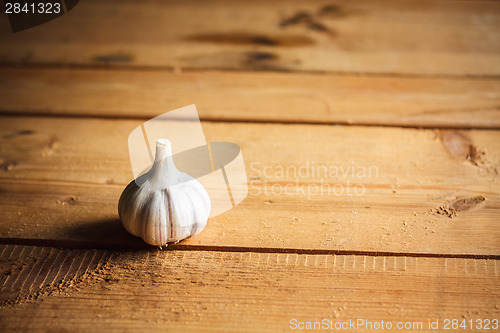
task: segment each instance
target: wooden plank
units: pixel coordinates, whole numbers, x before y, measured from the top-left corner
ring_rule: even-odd
[[[202,123],[207,140],[235,142],[241,146],[249,182],[249,195],[239,206],[210,220],[206,230],[199,236],[184,242],[179,246],[228,247],[338,251],[359,251],[482,255],[496,256],[499,252],[500,234],[498,227],[500,196],[498,189],[500,154],[500,131],[444,131],[348,126],[216,123]],[[0,149],[2,162],[0,172],[1,238],[54,240],[103,246],[128,245],[142,243],[126,235],[117,219],[117,201],[122,190],[132,177],[126,140],[130,131],[141,123],[137,120],[2,117],[0,124]]]
[[[58,249],[47,247],[16,245],[0,245],[0,262],[2,269],[2,274],[0,278],[0,306],[10,305],[27,300],[35,300],[42,296],[47,295],[76,283],[86,274],[95,270],[106,263],[110,256],[110,252],[99,250],[92,250]]]
[[[11,34],[6,15],[0,17],[0,59],[2,63],[128,66],[180,68],[293,71],[311,71],[435,75],[500,75],[500,3],[492,1],[375,1],[367,0],[348,3],[341,1],[227,1],[150,1],[139,4],[135,1],[94,1],[81,2],[71,12],[49,23],[15,34]]]
[[[91,272],[71,286],[61,284],[59,293],[41,297],[35,302],[26,302],[2,308],[0,319],[4,331],[27,331],[42,332],[68,329],[73,332],[140,332],[161,331],[172,332],[288,332],[295,322],[331,321],[335,324],[361,319],[372,322],[391,322],[394,326],[399,322],[417,323],[411,328],[401,332],[449,332],[444,328],[445,318],[475,323],[477,319],[498,319],[499,279],[496,260],[362,256],[255,253],[159,251],[154,250],[116,253],[101,269]],[[432,322],[439,321],[439,329],[429,330],[429,318]],[[373,332],[364,325],[357,327],[360,332]]]
[[[23,69],[0,68],[0,112],[37,114],[152,118],[166,111],[196,103],[201,119],[224,120],[333,123],[434,127],[457,127],[500,128],[500,80],[432,78],[399,78],[273,73],[197,72],[172,73],[164,71],[132,70]]]

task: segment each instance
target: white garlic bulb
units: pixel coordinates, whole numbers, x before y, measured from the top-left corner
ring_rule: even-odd
[[[150,245],[161,246],[197,235],[203,230],[206,225],[211,208],[210,198],[206,190],[200,182],[189,175],[178,170],[173,163],[171,145],[168,140],[161,139],[157,141],[155,160],[151,169],[146,173],[130,183],[123,192],[119,200],[118,209],[121,220],[126,230],[130,233],[141,238]]]

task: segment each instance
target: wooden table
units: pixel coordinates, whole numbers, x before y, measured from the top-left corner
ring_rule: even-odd
[[[298,328],[326,320],[332,331],[354,331],[353,327],[334,326],[356,321],[358,331],[373,331],[383,321],[408,332],[451,331],[480,332],[479,323],[494,329],[493,319],[500,320],[500,175],[500,2],[490,1],[224,1],[110,1],[86,0],[56,20],[22,32],[11,34],[6,16],[0,16],[0,279],[1,291],[0,326],[2,331],[57,332],[140,332],[147,331],[258,332],[303,331]],[[228,141],[240,145],[248,174],[249,195],[238,207],[211,219],[202,234],[161,251],[126,233],[117,215],[117,200],[125,185],[132,179],[127,142],[129,132],[152,117],[189,104],[197,105],[207,141]],[[302,175],[278,171],[304,169]]]

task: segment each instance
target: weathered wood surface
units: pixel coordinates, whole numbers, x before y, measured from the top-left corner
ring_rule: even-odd
[[[44,68],[40,69],[12,68],[0,68],[0,111],[5,113],[80,116],[134,117],[152,118],[162,113],[187,105],[196,104],[201,118],[207,120],[316,123],[330,123],[427,127],[500,128],[500,81],[485,79],[449,78],[367,77],[294,73],[268,73],[199,71],[178,73],[145,70],[65,69]]]
[[[290,71],[305,71],[437,75],[457,75],[500,76],[500,3],[493,1],[452,1],[375,1],[368,0],[352,2],[338,1],[227,1],[150,1],[138,5],[136,1],[87,1],[82,2],[67,14],[47,24],[15,34],[11,33],[6,15],[0,16],[0,61],[4,63],[33,64],[127,66],[182,68],[203,68]]]
[[[27,300],[34,300],[74,284],[84,275],[95,270],[109,260],[111,252],[103,250],[89,250],[59,249],[48,247],[13,245],[2,245],[0,247],[0,266],[1,270],[0,281],[0,306],[10,305]]]
[[[210,220],[206,230],[196,238],[182,242],[182,246],[229,247],[283,249],[480,255],[498,255],[500,247],[498,173],[500,162],[500,131],[443,131],[372,127],[312,125],[298,125],[204,122],[203,126],[207,140],[235,142],[241,146],[249,182],[249,195],[239,206]],[[118,220],[116,206],[121,191],[132,178],[127,143],[128,133],[140,124],[140,120],[75,119],[68,118],[2,117],[0,143],[2,166],[0,173],[0,194],[2,206],[0,238],[76,241],[99,246],[139,243],[125,234]]]
[[[422,329],[408,329],[401,332],[429,332],[428,320],[439,320],[439,329],[431,332],[444,332],[444,319],[473,320],[499,317],[499,277],[497,260],[372,256],[257,253],[232,253],[213,251],[152,251],[114,252],[97,266],[93,266],[68,284],[66,279],[45,284],[37,302],[18,300],[16,306],[3,308],[0,314],[3,329],[40,332],[55,331],[89,332],[148,332],[153,331],[182,332],[289,332],[291,319],[305,322],[328,320],[339,322],[361,319],[373,322],[388,321],[395,325],[399,322],[422,323]],[[48,248],[4,247],[4,254],[23,251],[40,253],[55,250]],[[83,257],[96,257],[82,250],[73,254],[76,261],[86,262]],[[374,332],[361,326],[357,332]],[[10,283],[4,283],[4,288],[10,288]],[[60,268],[54,264],[53,271]]]
[[[157,332],[271,332],[290,331],[290,320],[309,321],[328,319],[338,322],[361,319],[377,322],[422,322],[422,329],[405,331],[429,332],[428,320],[439,320],[439,331],[444,331],[444,319],[500,319],[499,303],[500,213],[499,173],[500,169],[500,2],[490,1],[261,1],[108,1],[86,0],[60,18],[30,30],[11,34],[5,14],[0,17],[0,325],[3,331]],[[235,208],[210,220],[202,234],[161,251],[126,233],[117,216],[117,200],[123,188],[132,179],[126,136],[140,123],[159,114],[193,103],[197,104],[207,140],[236,142],[241,146],[249,183],[249,196]]]

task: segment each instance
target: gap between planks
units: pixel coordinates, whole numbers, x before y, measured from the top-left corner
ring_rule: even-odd
[[[133,65],[126,65],[114,64],[111,66],[107,64],[97,63],[87,64],[67,63],[46,63],[42,62],[38,63],[34,62],[28,63],[6,62],[0,60],[0,71],[4,69],[22,69],[43,70],[48,69],[59,70],[63,69],[72,70],[80,70],[84,71],[88,70],[119,71],[124,70],[142,72],[151,72],[173,74],[178,74],[182,73],[186,74],[195,73],[199,73],[205,71],[215,71],[225,73],[241,73],[250,72],[258,74],[261,73],[318,75],[326,75],[344,77],[390,78],[401,79],[438,79],[461,80],[465,79],[470,80],[490,80],[495,81],[500,80],[500,74],[454,74],[408,73],[386,72],[340,71],[316,70],[309,70],[277,69],[270,70],[266,69],[242,69],[219,67],[204,67],[206,68],[192,67],[161,66]],[[494,2],[499,0],[490,0]]]
[[[422,253],[400,252],[364,251],[309,249],[289,248],[249,247],[227,246],[217,246],[193,245],[178,243],[176,244],[169,244],[163,247],[163,251],[194,251],[213,252],[279,254],[314,255],[368,256],[379,257],[437,258],[488,260],[500,260],[500,255],[463,254],[443,253]],[[8,238],[0,238],[0,245],[31,246],[51,247],[69,250],[73,249],[86,250],[107,250],[111,251],[136,250],[154,250],[151,246],[145,243],[117,244],[108,244],[80,241],[73,241],[50,239]]]
[[[264,124],[287,125],[322,125],[337,126],[360,127],[360,128],[367,127],[394,128],[411,129],[436,130],[472,130],[495,131],[500,130],[500,126],[489,127],[485,127],[470,125],[454,126],[440,125],[406,125],[402,124],[398,125],[342,122],[302,121],[304,120],[290,121],[281,121],[271,119],[267,120],[251,119],[253,120],[225,119],[206,117],[200,117],[201,121],[209,123],[247,124]],[[20,113],[17,111],[0,111],[0,117],[23,117],[30,118],[34,117],[41,118],[53,118],[92,119],[97,120],[101,119],[106,120],[133,120],[146,121],[150,119],[149,117],[134,116],[104,115],[100,116],[95,115],[75,114],[43,114],[26,112]],[[183,121],[183,119],[176,119],[176,121]]]

